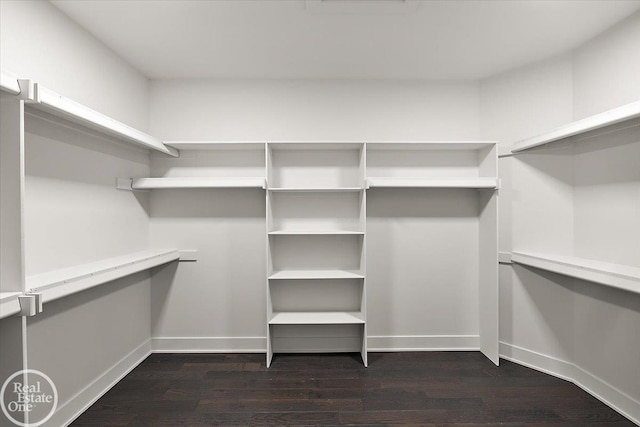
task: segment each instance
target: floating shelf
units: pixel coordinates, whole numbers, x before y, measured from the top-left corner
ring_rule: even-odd
[[[179,250],[148,250],[73,267],[27,277],[27,288],[32,292],[42,293],[43,302],[49,302],[102,284],[179,259],[180,255]]]
[[[273,273],[267,278],[271,280],[289,280],[312,279],[363,279],[365,276],[359,272],[346,270],[282,270]]]
[[[1,319],[20,313],[21,309],[18,297],[23,294],[20,292],[0,292],[0,319]]]
[[[357,312],[276,312],[272,317],[269,322],[270,325],[317,325],[340,324],[364,324],[365,322],[361,313]]]
[[[4,73],[0,73],[0,90],[8,93],[13,95],[17,95],[21,93],[21,89],[17,78],[8,74]]]
[[[131,189],[136,190],[165,189],[211,188],[260,188],[264,189],[266,186],[266,179],[258,177],[236,178],[200,177],[177,177],[175,178],[142,178],[134,179],[131,184]]]
[[[180,150],[230,150],[234,151],[253,150],[264,150],[266,143],[264,142],[250,141],[164,141],[165,145],[173,147]]]
[[[520,152],[525,150],[584,133],[640,117],[640,100],[623,106],[570,123],[543,134],[519,141],[513,144],[512,149],[512,153]]]
[[[365,189],[361,187],[337,187],[315,188],[300,188],[280,187],[272,188],[274,187],[268,189],[268,191],[275,192],[326,192],[360,192]]]
[[[35,85],[36,101],[29,105],[65,119],[129,142],[153,150],[175,157],[179,157],[179,152],[174,148],[165,146],[162,141],[138,130],[89,108],[70,99],[64,97],[36,83]]]
[[[277,236],[298,235],[358,235],[362,235],[366,234],[362,231],[331,230],[279,230],[275,231],[272,231],[267,234]]]
[[[533,267],[544,270],[621,289],[636,293],[640,293],[640,267],[635,267],[591,260],[582,258],[567,256],[545,255],[522,252],[513,252],[512,257],[512,262]]]
[[[496,189],[498,181],[496,178],[486,177],[456,178],[414,178],[376,177],[374,178],[367,178],[366,183],[367,188],[377,187],[396,188],[459,188],[482,189]]]

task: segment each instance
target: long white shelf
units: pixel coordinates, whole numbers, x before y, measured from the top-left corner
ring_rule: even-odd
[[[357,312],[278,312],[273,314],[273,315],[269,322],[270,325],[317,325],[340,324],[364,324],[365,322],[361,313]]]
[[[336,230],[277,230],[268,232],[269,235],[280,236],[298,235],[302,236],[307,235],[362,235],[366,234],[362,231]]]
[[[288,280],[311,279],[363,279],[365,276],[359,272],[347,270],[282,270],[274,272],[268,278],[271,280]]]
[[[249,177],[237,178],[231,177],[227,178],[213,177],[177,177],[173,178],[140,178],[132,180],[131,188],[135,190],[164,189],[208,188],[260,188],[264,189],[266,186],[266,182],[265,178],[255,177]]]
[[[34,107],[71,121],[143,147],[149,149],[154,150],[175,157],[179,157],[179,152],[174,148],[165,146],[161,140],[140,131],[72,100],[64,97],[36,83],[35,86],[36,102],[30,105]]]
[[[168,250],[148,250],[63,269],[26,277],[27,287],[31,292],[41,293],[45,303],[130,275],[142,271],[179,259],[181,254],[175,249]]]
[[[230,150],[234,151],[243,150],[264,150],[265,148],[266,142],[252,141],[164,141],[165,145],[173,147],[179,150]]]
[[[13,95],[17,95],[21,93],[21,89],[17,78],[13,76],[6,73],[0,73],[0,90],[9,93]]]
[[[496,189],[498,181],[497,178],[485,177],[453,178],[409,178],[387,177],[371,177],[366,180],[366,189],[374,187],[397,188],[459,188],[482,189]]]
[[[0,319],[2,319],[16,314],[20,312],[21,310],[18,298],[23,293],[19,292],[0,292]]]
[[[496,145],[497,141],[372,141],[367,143],[367,150],[388,150],[395,151],[400,150],[404,151],[409,150],[429,150],[440,151],[463,150],[478,150]]]
[[[359,187],[327,187],[305,188],[279,187],[270,187],[267,191],[276,192],[326,192],[360,192],[365,188]]]
[[[545,255],[523,252],[513,252],[511,260],[512,262],[537,268],[584,280],[633,292],[640,293],[640,268],[631,266],[610,263],[569,256]]]
[[[611,110],[582,119],[557,128],[549,132],[519,141],[513,144],[512,149],[512,153],[520,152],[532,148],[570,137],[574,136],[615,124],[640,117],[640,100]]]

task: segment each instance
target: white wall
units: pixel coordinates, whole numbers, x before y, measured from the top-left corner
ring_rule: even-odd
[[[148,80],[100,42],[70,19],[48,1],[0,1],[0,66],[3,72],[10,73],[19,78],[31,79],[61,94],[132,126],[145,130],[148,124]]]

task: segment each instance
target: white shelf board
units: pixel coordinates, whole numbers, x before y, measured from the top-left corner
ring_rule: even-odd
[[[371,142],[367,142],[367,150],[435,150],[439,151],[458,150],[478,150],[496,145],[497,141],[400,141],[396,142],[388,141],[375,141]]]
[[[344,142],[336,141],[274,141],[272,142],[268,142],[268,146],[273,150],[326,150],[330,151],[337,150],[356,150],[360,149],[364,146],[363,142],[346,141]]]
[[[211,177],[176,177],[174,178],[140,178],[132,180],[131,188],[135,190],[164,189],[209,188],[260,188],[264,189],[266,186],[266,182],[265,178],[257,177],[231,178]]]
[[[522,140],[514,143],[511,151],[515,153],[563,139],[581,134],[640,117],[640,100],[620,107],[579,120],[557,128],[546,133]]]
[[[162,141],[105,115],[89,108],[70,99],[64,97],[36,83],[36,103],[30,104],[34,107],[48,112],[52,114],[115,137],[131,143],[175,157],[179,157],[179,152],[174,148],[165,146]]]
[[[164,141],[165,144],[180,150],[230,150],[234,151],[243,150],[264,150],[266,144],[265,142],[251,141]]]
[[[19,292],[0,292],[0,319],[1,319],[20,313],[21,310],[18,298],[23,293]]]
[[[407,178],[385,177],[371,177],[366,180],[367,188],[376,187],[399,188],[460,188],[483,189],[493,189],[497,188],[497,178],[485,177],[455,178]]]
[[[303,188],[281,187],[272,187],[267,189],[272,192],[335,192],[360,192],[365,189],[361,187],[333,187]]]
[[[177,249],[169,250],[147,250],[94,262],[26,277],[27,287],[30,292],[42,293],[43,302],[49,302],[111,281],[179,259],[181,255]]]
[[[610,263],[575,257],[569,256],[546,255],[524,252],[518,252],[514,251],[511,258],[512,262],[537,268],[580,279],[637,293],[640,293],[640,267],[636,267]]]
[[[268,232],[269,235],[279,236],[296,235],[362,235],[366,234],[362,231],[336,230],[277,230]]]
[[[269,322],[270,325],[317,325],[340,324],[364,324],[365,322],[361,313],[357,312],[278,312],[273,314],[273,315]]]
[[[21,93],[21,89],[17,78],[9,74],[2,72],[0,75],[0,90],[1,90],[10,94],[17,95]]]
[[[268,278],[271,280],[289,280],[312,279],[363,279],[365,276],[359,272],[347,270],[281,270],[274,272]]]

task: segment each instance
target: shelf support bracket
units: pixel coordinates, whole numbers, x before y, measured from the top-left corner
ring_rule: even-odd
[[[43,302],[41,293],[28,293],[18,297],[19,302],[21,310],[19,314],[21,316],[26,316],[30,317],[42,313],[43,309]]]
[[[116,178],[116,187],[118,190],[122,190],[133,191],[132,186],[132,179],[128,178]]]

